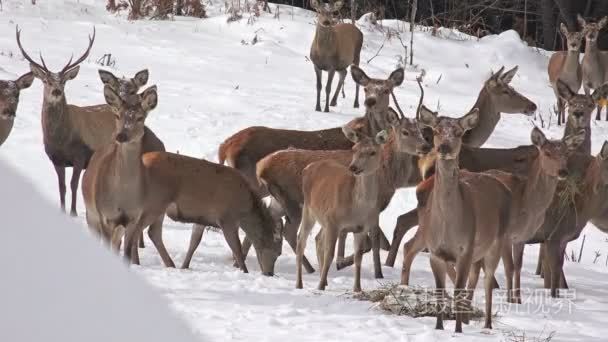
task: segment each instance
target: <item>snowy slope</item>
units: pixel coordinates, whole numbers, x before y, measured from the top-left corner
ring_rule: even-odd
[[[159,86],[159,105],[146,121],[171,151],[216,160],[218,144],[238,130],[254,125],[303,129],[316,129],[339,126],[363,112],[352,108],[354,85],[349,76],[346,83],[347,96],[330,114],[314,112],[315,81],[312,63],[307,58],[316,20],[312,12],[281,5],[279,20],[265,14],[248,25],[249,13],[239,22],[228,24],[220,0],[207,8],[211,18],[201,20],[184,18],[163,22],[153,21],[127,22],[124,15],[112,16],[105,11],[101,0],[41,1],[34,7],[26,1],[5,1],[0,17],[0,78],[15,78],[29,69],[21,57],[14,39],[15,25],[21,26],[23,44],[33,57],[41,50],[51,69],[60,69],[72,53],[80,54],[94,25],[98,35],[88,62],[83,63],[79,76],[65,87],[69,102],[83,105],[104,103],[95,61],[109,53],[116,61],[113,72],[130,76],[140,69],[150,68],[151,82]],[[218,340],[237,339],[312,341],[361,340],[365,338],[406,341],[443,340],[452,337],[453,323],[449,321],[444,332],[434,332],[434,318],[416,319],[387,316],[371,308],[369,303],[353,301],[342,295],[352,288],[352,269],[330,272],[328,291],[321,294],[315,290],[319,273],[305,276],[305,290],[295,291],[295,254],[286,246],[278,261],[276,278],[263,278],[253,257],[249,261],[250,274],[243,274],[231,267],[229,250],[220,234],[208,232],[194,259],[191,270],[165,270],[153,248],[143,250],[143,266],[134,268],[169,298],[173,305],[198,331]],[[514,87],[537,103],[547,122],[554,98],[546,73],[547,53],[524,45],[513,31],[477,40],[447,31],[434,38],[427,32],[415,32],[415,67],[408,67],[404,84],[395,91],[403,109],[412,114],[419,97],[415,76],[425,69],[425,104],[447,115],[460,116],[472,106],[483,82],[494,69],[519,65],[519,71],[513,82]],[[568,263],[565,268],[571,287],[577,290],[572,312],[555,308],[567,302],[533,296],[533,306],[495,306],[499,311],[493,332],[483,331],[480,321],[465,328],[466,340],[508,340],[508,332],[522,328],[531,337],[556,332],[555,340],[601,340],[608,335],[608,291],[603,286],[608,270],[603,263],[608,247],[605,235],[589,226],[581,265]],[[58,206],[56,176],[43,151],[40,123],[42,84],[37,80],[31,88],[23,92],[13,133],[0,150],[0,157],[25,175],[53,205]],[[398,39],[388,40],[376,58],[367,63],[381,46],[388,29],[404,31],[405,23],[385,20],[382,30],[362,19],[358,22],[365,36],[361,67],[372,77],[386,77],[396,66],[403,49]],[[506,148],[528,143],[532,124],[521,115],[505,115],[486,146]],[[171,255],[178,264],[184,256],[191,227],[166,221],[164,236]],[[387,236],[391,236],[396,217],[415,205],[412,190],[401,190],[381,217],[381,224]],[[527,247],[523,281],[526,288],[539,289],[543,283],[534,274],[537,246]],[[421,253],[413,266],[412,283],[427,286],[434,285],[426,256]],[[593,152],[599,151],[608,127],[605,122],[593,123]],[[364,257],[363,289],[379,286],[373,278],[371,258]],[[384,268],[385,281],[399,281],[400,268]],[[547,130],[550,137],[561,137],[561,128],[553,124]],[[84,225],[84,204],[79,199],[79,222]],[[603,254],[599,263],[593,264],[595,250]],[[536,311],[542,303],[550,312]],[[403,41],[409,41],[409,32],[403,32]],[[567,248],[578,250],[577,241]],[[257,34],[258,44],[250,44]],[[307,255],[315,255],[311,246]]]

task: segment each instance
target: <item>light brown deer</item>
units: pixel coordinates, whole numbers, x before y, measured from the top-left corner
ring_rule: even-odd
[[[335,73],[338,72],[339,76],[339,81],[334,95],[331,101],[331,106],[336,106],[338,95],[343,86],[348,67],[353,64],[358,66],[360,61],[360,54],[363,42],[363,35],[359,29],[352,23],[338,23],[338,18],[339,11],[343,5],[343,1],[337,1],[332,4],[320,3],[316,0],[310,0],[310,6],[317,11],[317,20],[316,29],[310,52],[310,58],[313,63],[316,76],[317,97],[316,100],[316,111],[321,111],[320,99],[322,87],[322,71],[327,71],[328,75],[327,83],[325,87],[326,99],[324,112],[329,112],[331,88],[332,83]],[[354,104],[355,109],[359,107],[358,96],[359,98],[359,86],[357,83]]]
[[[0,80],[0,146],[6,141],[13,127],[19,100],[20,91],[30,87],[34,79],[33,73],[29,72],[14,80]]]
[[[377,226],[380,209],[377,204],[379,189],[379,170],[385,157],[381,152],[381,146],[387,142],[388,136],[384,130],[378,133],[374,139],[367,137],[362,137],[345,125],[344,130],[345,135],[354,142],[352,161],[348,167],[333,160],[323,160],[311,163],[304,169],[302,179],[302,190],[304,201],[297,245],[296,269],[297,273],[296,288],[303,288],[302,273],[302,262],[307,240],[315,223],[319,222],[322,227],[322,234],[317,249],[321,271],[318,289],[324,290],[327,285],[327,275],[335,254],[336,243],[340,234],[346,230],[355,233],[355,279],[353,289],[356,293],[361,291],[360,278],[363,245],[368,233],[373,233]]]
[[[115,117],[108,104],[82,107],[68,104],[66,98],[64,90],[66,82],[75,78],[79,71],[79,64],[86,60],[92,47],[95,37],[95,30],[89,38],[89,43],[85,52],[75,61],[71,58],[61,71],[55,73],[48,69],[41,54],[42,65],[33,60],[23,49],[20,39],[20,29],[16,28],[16,37],[19,48],[23,56],[29,63],[34,76],[42,81],[44,86],[42,109],[43,140],[46,154],[54,165],[58,180],[61,207],[65,212],[65,195],[66,191],[65,176],[65,167],[73,167],[70,185],[72,194],[70,215],[77,216],[76,206],[78,186],[81,172],[86,168],[94,151],[106,145],[112,141],[115,124]],[[149,151],[164,150],[164,145],[150,130],[146,129],[146,142],[144,150]]]
[[[459,170],[458,158],[464,133],[477,125],[479,114],[476,108],[461,118],[440,117],[435,113],[423,107],[420,114],[420,122],[432,128],[438,155],[432,189],[422,198],[417,194],[419,199],[418,204],[421,229],[423,233],[425,242],[431,253],[431,265],[437,288],[443,296],[445,288],[446,263],[454,263],[456,267],[456,277],[454,295],[456,314],[456,332],[462,332],[464,289],[472,263],[483,260],[486,274],[485,283],[486,310],[485,327],[491,328],[492,293],[494,272],[500,259],[503,243],[502,239],[508,224],[508,217],[511,194],[508,188],[493,176],[481,173],[473,173]],[[442,311],[438,311],[436,329],[443,329]]]
[[[102,225],[101,229],[107,230],[119,238],[123,230],[125,234],[125,257],[131,261],[137,248],[135,241],[145,226],[157,224],[165,213],[175,221],[220,227],[242,270],[247,273],[238,236],[239,225],[246,233],[256,249],[262,272],[267,275],[274,274],[274,264],[281,251],[282,242],[280,228],[272,218],[260,199],[247,184],[246,180],[234,169],[202,160],[181,155],[163,152],[152,152],[141,155],[145,127],[144,123],[149,111],[155,107],[157,102],[156,90],[152,88],[142,94],[139,101],[132,98],[125,101],[107,85],[104,89],[104,96],[118,116],[115,143],[109,146],[105,155],[100,153],[100,159],[95,159],[87,185],[86,190],[88,217],[94,225]],[[151,229],[150,234],[158,234],[160,230]]]
[[[301,219],[304,197],[302,191],[303,168],[314,162],[322,160],[333,160],[347,167],[352,161],[354,150],[317,151],[294,149],[289,149],[273,153],[258,162],[257,169],[258,178],[264,185],[285,211],[286,221],[284,232],[286,239],[295,251],[297,232]],[[381,151],[383,158],[379,173],[379,189],[377,201],[381,211],[387,207],[396,189],[413,182],[417,177],[416,172],[416,155],[429,152],[430,146],[423,137],[416,122],[405,117],[399,118],[395,115],[396,121],[390,130],[388,142],[384,146]],[[374,266],[376,278],[382,278],[381,266],[379,261],[378,246],[372,241],[374,252]],[[306,271],[310,273],[314,270],[304,256],[303,263]],[[338,253],[338,264],[345,253],[342,250],[342,254]],[[342,235],[339,249],[344,247]]]
[[[582,62],[582,67],[583,87],[586,95],[590,95],[592,89],[596,89],[608,81],[608,51],[601,51],[597,45],[597,40],[600,32],[608,23],[608,17],[604,17],[597,23],[587,22],[578,14],[577,19],[584,32],[586,41],[585,52]],[[598,103],[597,108],[596,120],[600,120],[602,107]],[[578,93],[578,89],[571,88],[574,92]]]
[[[556,96],[557,102],[558,124],[565,123],[565,116],[564,107],[565,103],[559,95],[557,87],[557,79],[561,80],[572,89],[578,92],[581,86],[582,80],[582,69],[580,61],[580,51],[583,39],[585,35],[583,31],[569,32],[565,24],[561,23],[560,30],[566,38],[567,44],[567,50],[554,52],[549,59],[548,70],[549,79]]]

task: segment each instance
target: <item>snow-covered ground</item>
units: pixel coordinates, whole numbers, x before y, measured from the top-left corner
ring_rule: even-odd
[[[109,53],[116,62],[111,71],[128,76],[149,67],[151,79],[159,87],[159,104],[146,121],[170,150],[217,161],[217,145],[236,131],[254,124],[306,130],[339,126],[363,112],[352,107],[354,85],[349,75],[346,84],[347,97],[330,114],[314,112],[315,84],[313,66],[307,57],[314,30],[314,13],[281,5],[279,20],[266,13],[248,25],[249,13],[240,21],[227,24],[222,1],[213,1],[207,20],[178,18],[174,21],[126,21],[124,15],[108,15],[101,0],[41,1],[33,7],[29,1],[4,0],[0,20],[0,79],[14,79],[29,69],[15,43],[15,24],[21,27],[23,44],[33,57],[41,50],[50,69],[60,69],[73,53],[80,54],[86,46],[87,36],[96,25],[97,37],[89,60],[82,64],[79,76],[67,84],[66,91],[69,103],[84,105],[104,103],[95,61]],[[143,249],[142,266],[132,269],[159,289],[195,330],[215,340],[310,341],[334,341],[374,339],[380,341],[426,341],[451,339],[510,341],[513,333],[532,338],[555,332],[554,340],[604,340],[608,334],[608,291],[604,286],[608,271],[605,264],[608,247],[606,236],[591,226],[585,231],[586,241],[581,263],[566,263],[565,271],[576,297],[557,300],[546,298],[544,292],[528,294],[529,305],[496,305],[495,330],[485,332],[480,321],[465,327],[465,335],[453,335],[453,322],[448,322],[444,332],[434,331],[434,318],[413,319],[386,315],[372,308],[370,303],[356,301],[343,294],[352,288],[352,269],[330,272],[328,291],[321,293],[315,290],[319,273],[304,276],[305,290],[295,290],[295,256],[286,244],[277,264],[277,277],[262,277],[252,256],[249,260],[249,275],[233,269],[228,247],[219,233],[206,232],[203,243],[194,257],[191,270],[164,269],[154,248]],[[502,65],[520,67],[512,85],[538,104],[546,124],[555,99],[546,76],[547,53],[524,45],[513,31],[477,40],[444,30],[436,38],[426,31],[416,31],[414,67],[408,67],[404,84],[395,91],[403,109],[412,114],[420,95],[414,78],[424,68],[425,104],[447,115],[460,116],[472,106],[484,80]],[[56,176],[43,150],[40,117],[42,86],[38,80],[22,94],[14,130],[0,150],[0,157],[23,173],[53,205],[58,206]],[[365,36],[361,67],[371,76],[385,77],[396,68],[404,49],[396,37],[386,41],[378,56],[368,63],[384,42],[387,30],[400,31],[404,42],[410,39],[404,23],[385,21],[381,30],[363,19],[358,23]],[[528,143],[532,124],[522,115],[505,115],[486,146],[506,148]],[[164,237],[171,255],[178,264],[185,255],[191,227],[166,220]],[[415,206],[412,190],[401,190],[380,220],[386,235],[390,237],[397,216]],[[527,248],[522,285],[533,291],[540,289],[543,281],[533,275],[538,247],[533,245]],[[434,286],[427,255],[421,254],[413,265],[412,284]],[[369,290],[381,284],[373,278],[371,257],[365,256],[362,287]],[[593,123],[593,152],[598,152],[608,129],[606,122]],[[400,268],[384,268],[385,282],[398,282]],[[548,135],[558,138],[563,132],[552,121]],[[79,222],[84,226],[84,204],[79,198]],[[574,241],[567,249],[578,251],[579,241]],[[594,265],[595,250],[602,254]],[[307,255],[314,255],[312,243]]]

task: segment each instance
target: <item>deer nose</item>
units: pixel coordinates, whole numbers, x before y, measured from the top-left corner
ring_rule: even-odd
[[[56,97],[58,97],[62,95],[62,91],[58,89],[53,89],[55,90],[52,90],[51,94]]]
[[[11,110],[7,108],[8,109],[4,109],[2,113],[5,116],[14,116],[14,114]]]
[[[585,113],[578,111],[576,111],[571,114],[573,114],[575,118],[581,118],[584,114]]]
[[[322,23],[322,25],[326,26],[330,26],[331,24],[331,22],[330,21],[326,19],[327,20],[323,20]]]
[[[360,172],[359,168],[353,165],[350,165],[349,170],[354,174],[359,174]]]
[[[377,102],[375,97],[370,97],[366,98],[364,104],[366,105],[364,106],[370,107],[374,106],[376,103]]]
[[[528,106],[527,112],[532,114],[532,113],[536,112],[537,108],[536,104],[532,103]]]
[[[420,154],[426,154],[430,152],[432,148],[428,143],[422,143],[424,144],[419,144],[417,147],[417,152]]]
[[[123,132],[121,132],[116,135],[116,141],[120,143],[123,143],[127,141],[127,134]]]
[[[558,178],[563,179],[567,178],[569,174],[568,170],[564,169],[560,169],[558,172]]]
[[[437,149],[437,151],[441,154],[446,154],[451,153],[451,147],[447,144],[443,143],[445,144],[440,144]]]

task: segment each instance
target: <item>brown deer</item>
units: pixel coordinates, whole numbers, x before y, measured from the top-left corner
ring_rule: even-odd
[[[322,70],[327,71],[328,75],[327,83],[325,89],[326,97],[325,112],[329,112],[331,88],[332,83],[336,70],[339,75],[339,81],[334,95],[331,101],[331,106],[336,106],[338,95],[343,86],[347,71],[346,69],[352,64],[358,66],[360,61],[360,54],[363,42],[363,35],[359,29],[352,23],[338,23],[338,18],[339,11],[343,5],[343,1],[337,1],[332,4],[323,3],[319,4],[318,0],[310,0],[310,6],[317,11],[317,20],[316,29],[310,52],[310,58],[313,63],[316,76],[316,86],[317,90],[316,107],[316,111],[321,111],[320,100],[322,85]],[[359,98],[359,86],[357,83],[354,104],[355,109],[359,107],[358,96]]]
[[[584,32],[586,41],[585,52],[582,62],[582,69],[583,87],[586,95],[590,95],[591,89],[597,89],[608,80],[608,52],[599,50],[597,43],[599,33],[608,23],[608,17],[604,17],[598,23],[588,23],[578,14],[577,19]],[[598,103],[597,108],[596,120],[600,120],[602,107]],[[572,89],[577,93],[579,89]]]
[[[463,147],[459,159],[461,168],[474,172],[479,172],[496,169],[524,176],[529,173],[533,162],[538,158],[536,149],[532,146],[521,146],[514,149],[492,149]],[[575,136],[584,129],[584,138],[574,152],[585,154],[590,154],[591,142],[590,133],[591,129],[590,124],[592,112],[598,99],[608,96],[608,84],[596,89],[592,95],[576,94],[570,90],[565,83],[558,81],[559,94],[568,105],[568,114],[564,136]],[[414,210],[405,214],[406,218],[397,224],[386,264],[392,267],[401,240],[407,231],[418,224],[418,212]],[[409,274],[414,257],[424,246],[421,234],[418,233],[404,245],[404,257],[402,275],[402,284],[409,284]],[[523,249],[523,245],[517,245],[514,250],[516,278],[521,273]]]
[[[486,274],[485,283],[486,310],[485,327],[491,329],[491,320],[493,276],[501,255],[503,244],[502,239],[508,224],[508,217],[511,194],[508,188],[496,178],[488,174],[460,171],[458,159],[463,137],[466,131],[476,126],[479,116],[477,108],[460,118],[440,117],[435,113],[423,107],[420,113],[420,122],[432,128],[434,141],[438,155],[432,189],[422,198],[417,190],[420,224],[426,246],[431,252],[431,266],[438,291],[444,296],[446,268],[448,262],[456,265],[456,274],[454,296],[456,312],[456,332],[462,332],[464,289],[472,263],[483,260]],[[442,311],[438,311],[436,329],[443,329]],[[425,181],[423,188],[427,186]]]
[[[293,149],[289,149],[273,153],[258,162],[257,169],[258,178],[285,211],[286,217],[286,224],[284,230],[285,237],[295,251],[297,231],[300,224],[304,199],[302,191],[303,168],[314,162],[322,160],[333,160],[345,166],[349,165],[352,160],[354,151],[350,150],[318,151]],[[416,171],[416,154],[426,153],[430,150],[430,146],[423,137],[416,122],[404,117],[398,119],[395,114],[397,119],[390,131],[388,142],[383,147],[381,151],[383,158],[379,173],[378,207],[383,210],[387,207],[395,191],[405,184],[410,184],[417,178]],[[377,247],[372,240],[372,245],[374,249],[374,258],[375,274],[378,279],[382,277]],[[310,273],[315,271],[304,256],[303,263],[306,271]],[[343,250],[338,256],[338,263],[344,255]],[[344,248],[342,235],[339,248]]]
[[[234,169],[202,160],[181,155],[163,152],[152,152],[141,155],[145,128],[144,123],[149,111],[156,107],[157,99],[156,90],[152,88],[143,93],[138,100],[133,98],[124,101],[110,86],[104,86],[105,99],[119,117],[115,136],[116,142],[108,146],[108,154],[100,156],[91,173],[91,181],[87,180],[91,187],[86,186],[87,209],[91,208],[93,224],[108,225],[105,229],[120,237],[116,230],[125,232],[125,256],[129,261],[137,250],[136,239],[147,225],[156,225],[165,213],[175,221],[221,227],[228,243],[237,259],[242,270],[247,272],[238,238],[238,226],[242,228],[253,242],[263,274],[270,275],[274,274],[274,264],[281,251],[281,229],[272,218],[260,199],[247,184],[246,180]],[[124,199],[120,199],[118,187],[122,188],[120,193],[125,195]],[[150,234],[158,234],[160,230],[151,229]],[[112,173],[119,173],[115,178]]]
[[[29,72],[14,80],[0,80],[0,146],[6,141],[12,129],[16,115],[19,99],[20,91],[30,87],[34,79],[33,73]]]
[[[22,55],[29,62],[33,75],[42,81],[44,86],[42,112],[43,140],[46,154],[54,165],[58,180],[61,207],[65,212],[65,195],[66,191],[65,176],[65,167],[73,167],[72,177],[70,182],[72,197],[70,215],[77,216],[76,203],[78,186],[81,172],[86,168],[94,151],[112,142],[115,123],[115,116],[108,105],[101,105],[82,107],[68,104],[66,98],[64,90],[66,82],[75,78],[79,71],[79,64],[86,60],[92,47],[95,37],[95,30],[89,38],[89,44],[85,52],[75,62],[71,58],[60,72],[53,72],[48,69],[41,54],[42,65],[34,61],[23,49],[20,39],[21,31],[17,27],[16,32],[17,42]],[[150,130],[146,129],[146,136],[145,151],[157,151],[164,150],[164,145]],[[100,75],[103,81],[104,76]]]
[[[558,51],[553,53],[550,58],[548,66],[548,73],[550,82],[556,96],[557,102],[558,124],[565,123],[564,103],[558,92],[557,85],[557,80],[561,80],[572,89],[578,92],[581,86],[582,80],[582,69],[580,61],[580,51],[583,39],[585,35],[583,31],[577,32],[569,32],[565,24],[563,22],[560,27],[561,32],[566,37],[567,45],[567,51]]]
[[[352,231],[355,236],[355,279],[353,288],[355,292],[361,291],[360,278],[363,245],[368,233],[373,234],[377,227],[380,210],[377,205],[379,186],[379,171],[385,157],[381,152],[381,146],[387,142],[388,136],[384,130],[378,133],[374,139],[367,137],[362,137],[345,125],[344,130],[345,135],[354,142],[352,161],[348,167],[333,160],[323,160],[311,163],[304,169],[302,177],[302,190],[304,201],[297,245],[296,269],[297,275],[296,288],[303,289],[302,272],[302,262],[307,240],[315,223],[319,222],[322,227],[322,236],[319,240],[317,250],[321,271],[318,289],[323,291],[327,285],[327,275],[335,254],[336,243],[340,234],[344,231]]]

